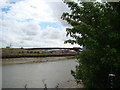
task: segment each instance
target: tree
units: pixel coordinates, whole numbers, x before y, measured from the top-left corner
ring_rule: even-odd
[[[71,72],[75,79],[77,83],[80,83],[81,79],[85,87],[92,88],[108,88],[109,86],[108,74],[113,73],[115,74],[114,86],[112,87],[120,87],[119,85],[120,83],[120,51],[120,30],[119,26],[120,22],[120,2],[106,2],[102,3],[96,2],[72,2],[74,1],[68,2],[64,0],[65,3],[67,4],[71,11],[71,13],[63,13],[61,17],[62,19],[67,21],[72,27],[70,28],[66,28],[67,34],[67,36],[69,36],[73,38],[73,39],[66,40],[65,43],[77,44],[81,46],[86,46],[86,50],[82,51],[78,57],[78,64],[75,71],[71,71]]]

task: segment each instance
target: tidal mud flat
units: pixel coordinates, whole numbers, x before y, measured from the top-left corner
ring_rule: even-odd
[[[2,59],[2,65],[16,64],[23,64],[32,63],[36,63],[47,62],[61,60],[67,60],[65,59],[70,60],[76,59],[75,58],[75,56],[68,56],[64,57],[31,57],[27,58],[29,57],[19,58],[8,58]]]

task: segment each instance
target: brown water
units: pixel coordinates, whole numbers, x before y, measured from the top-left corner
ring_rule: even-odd
[[[0,90],[2,89],[2,65],[0,65]]]
[[[4,65],[2,68],[2,88],[24,88],[25,84],[27,84],[27,88],[44,88],[44,86],[43,82],[46,83],[48,88],[55,88],[58,84],[59,82],[59,87],[70,87],[74,85],[76,85],[74,81],[74,79],[70,72],[70,71],[75,69],[75,67],[76,63],[77,65],[76,60],[72,59],[74,60],[65,60],[50,62],[37,63],[29,64],[24,64],[8,65]]]

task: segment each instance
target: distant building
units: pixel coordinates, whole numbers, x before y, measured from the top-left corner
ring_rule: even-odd
[[[10,46],[6,46],[6,48],[10,48]]]

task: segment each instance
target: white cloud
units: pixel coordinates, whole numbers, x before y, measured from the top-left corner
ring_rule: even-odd
[[[54,21],[54,18],[52,16],[52,11],[46,3],[42,0],[36,0],[38,1],[34,0],[25,0],[23,1],[17,2],[16,4],[12,4],[12,6],[8,12],[9,13],[5,13],[3,14],[4,18],[6,18],[14,20],[22,20],[30,18],[32,18],[32,19],[40,22],[41,21]]]
[[[8,1],[6,0],[0,0],[0,8],[2,8],[8,5],[6,2]]]
[[[58,47],[66,47],[71,46],[70,44],[66,45],[64,45],[64,41],[69,38],[65,37],[66,33],[65,29],[63,29],[63,30],[51,27],[47,27],[45,30],[41,30],[40,25],[39,27],[38,23],[34,22],[35,21],[21,23],[20,21],[19,23],[16,21],[6,20],[4,21],[3,19],[3,23],[2,23],[4,27],[9,27],[9,31],[7,28],[2,31],[2,41],[1,41],[4,47],[11,44],[14,46],[12,47],[22,47],[20,46],[27,47],[48,47],[46,46],[51,47],[49,46]]]
[[[44,30],[42,30],[40,25],[38,24],[41,22],[57,22],[57,23],[61,22],[60,20],[60,16],[62,12],[65,8],[66,12],[67,10],[64,6],[63,8],[64,5],[56,3],[51,4],[51,2],[47,3],[43,0],[22,0],[13,4],[9,4],[4,2],[9,0],[2,0],[3,6],[11,6],[10,10],[6,13],[2,11],[0,11],[2,13],[3,17],[1,15],[0,18],[2,18],[0,21],[1,22],[3,23],[0,23],[0,32],[1,36],[0,43],[2,43],[2,46],[0,46],[1,47],[5,47],[11,44],[14,46],[12,47],[22,47],[20,46],[27,47],[51,47],[74,47],[69,44],[64,45],[64,41],[69,38],[64,36],[66,36],[66,33],[65,28],[59,29],[60,28],[50,27],[46,27],[46,29]],[[56,5],[54,6],[51,5]]]
[[[46,2],[50,7],[53,11],[53,15],[58,22],[59,22],[64,26],[69,26],[71,25],[67,25],[69,24],[65,21],[61,19],[62,14],[65,12],[70,12],[70,10],[65,3],[61,0],[53,1],[55,0],[49,0],[52,2]]]

